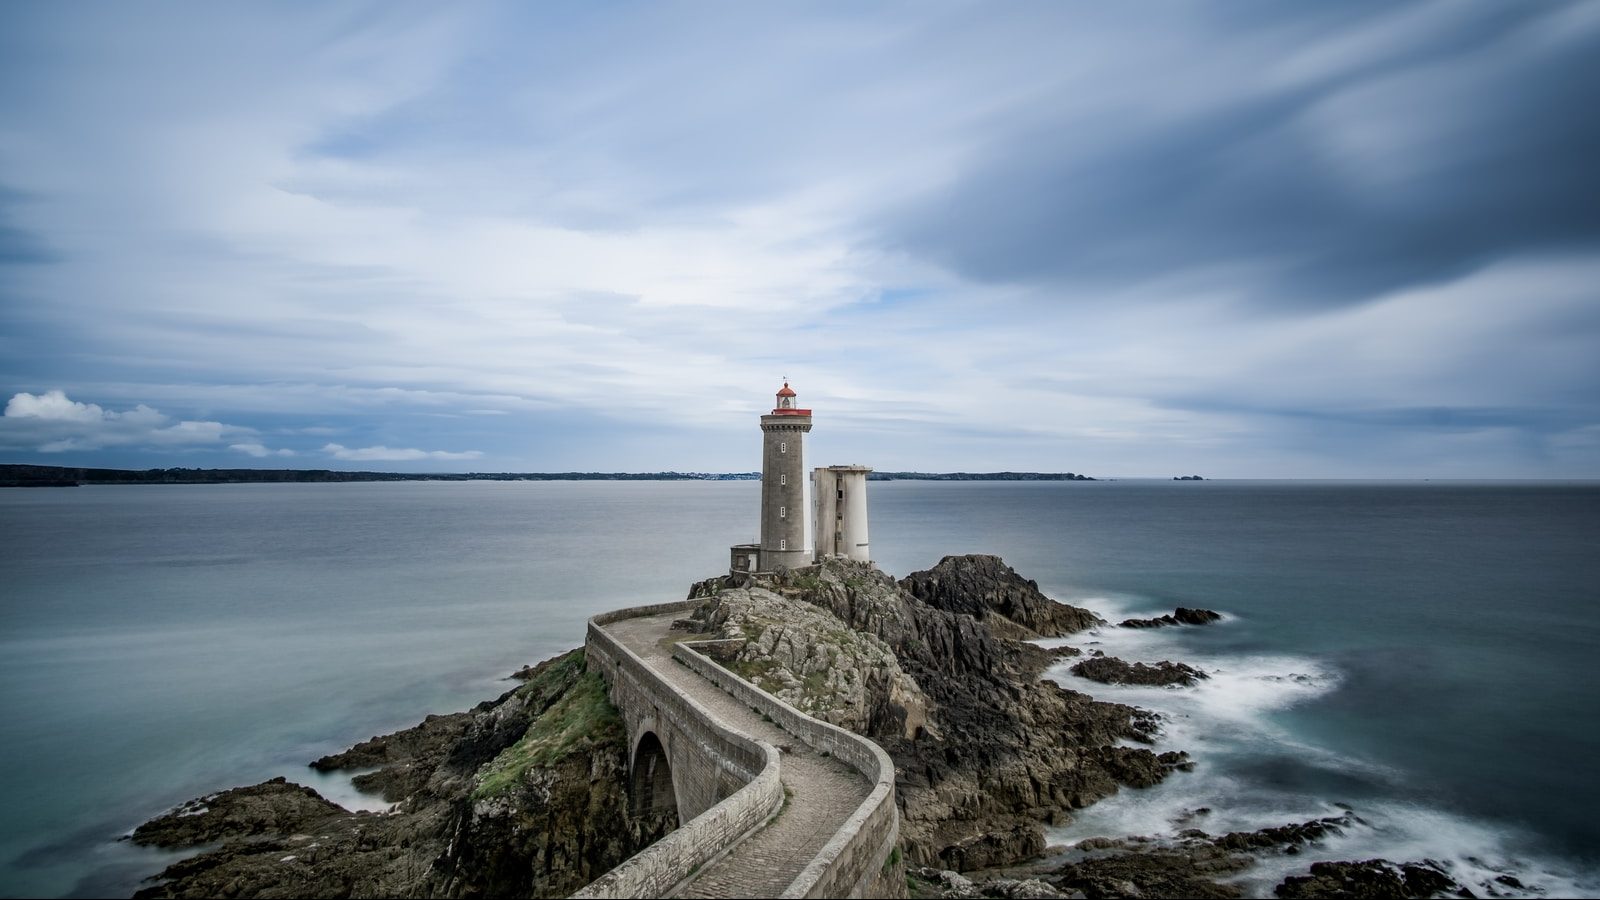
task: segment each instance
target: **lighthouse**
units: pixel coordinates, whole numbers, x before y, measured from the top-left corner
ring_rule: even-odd
[[[774,571],[780,566],[791,569],[807,565],[811,562],[811,555],[805,543],[807,513],[803,453],[804,437],[812,428],[811,409],[797,407],[795,392],[786,381],[777,393],[774,409],[759,420],[763,436],[763,459],[761,491],[760,571]]]
[[[760,539],[757,544],[739,544],[730,548],[730,574],[741,580],[755,573],[791,569],[809,565],[812,559],[805,540],[807,520],[804,457],[804,437],[812,428],[811,410],[798,407],[795,392],[785,380],[770,412],[760,417],[763,446],[761,490]]]
[[[829,466],[810,473],[816,503],[815,510],[807,510],[804,437],[812,428],[811,409],[798,407],[796,393],[786,380],[776,395],[774,409],[759,418],[763,437],[760,533],[760,543],[734,545],[730,549],[729,574],[734,585],[748,584],[753,575],[801,568],[834,557],[870,562],[867,526],[866,481],[872,469],[857,465]],[[806,546],[807,515],[814,515],[816,542],[815,556]]]

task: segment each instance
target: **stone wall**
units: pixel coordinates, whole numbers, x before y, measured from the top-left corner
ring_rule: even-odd
[[[811,430],[811,417],[798,415],[767,415],[760,417],[763,436],[763,464],[761,486],[761,554],[759,568],[763,571],[774,571],[781,565],[789,570],[811,564],[811,553],[805,543],[808,515],[806,499],[806,471],[803,463],[805,434]]]
[[[784,893],[784,897],[897,897],[905,895],[904,867],[896,850],[898,840],[898,815],[894,790],[895,775],[891,759],[875,742],[812,717],[776,698],[718,664],[686,643],[675,646],[674,657],[729,692],[732,696],[769,716],[777,725],[818,751],[827,753],[861,772],[874,788],[841,829]]]
[[[699,869],[714,860],[776,815],[785,801],[779,775],[779,752],[771,745],[722,726],[712,714],[676,690],[639,657],[604,632],[600,626],[628,618],[694,608],[700,600],[617,610],[589,620],[586,655],[591,669],[602,674],[611,686],[613,700],[628,723],[630,738],[636,744],[645,729],[654,731],[664,744],[673,773],[682,826],[572,895],[582,898],[656,897],[667,895]]]

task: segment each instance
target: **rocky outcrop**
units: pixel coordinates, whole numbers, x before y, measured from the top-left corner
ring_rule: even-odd
[[[586,673],[581,650],[533,666],[525,685],[468,712],[428,718],[416,727],[369,740],[313,764],[322,771],[380,766],[369,783],[403,796],[390,814],[352,813],[282,779],[199,798],[136,829],[133,841],[167,847],[221,845],[167,868],[139,897],[287,896],[382,896],[406,897],[565,896],[642,848],[674,823],[632,821],[626,801],[627,746],[621,725],[597,677]]]
[[[1193,685],[1199,680],[1209,678],[1204,672],[1188,665],[1164,660],[1152,665],[1139,662],[1131,663],[1115,657],[1098,656],[1086,659],[1074,664],[1070,669],[1072,673],[1091,680],[1107,684],[1158,685]]]
[[[472,723],[473,712],[443,715],[428,715],[420,725],[384,736],[375,736],[342,752],[317,759],[309,765],[320,772],[377,767],[377,771],[356,775],[351,781],[358,789],[381,795],[387,802],[398,802],[422,789],[453,746]]]
[[[1181,898],[1237,898],[1242,891],[1229,879],[1249,869],[1264,854],[1296,855],[1305,846],[1362,821],[1351,812],[1339,816],[1216,837],[1198,829],[1187,829],[1174,838],[1133,837],[1088,839],[1048,860],[969,879],[924,870],[911,873],[921,883],[921,896],[964,897],[1021,896],[1043,896]],[[1283,896],[1428,896],[1402,893],[1326,894],[1330,881],[1315,884],[1308,893]],[[1320,863],[1313,866],[1311,872],[1328,874]],[[1415,885],[1423,885],[1425,874],[1417,874]],[[1199,818],[1208,810],[1197,810],[1190,817]],[[1296,890],[1303,879],[1291,878]]]
[[[1169,614],[1154,618],[1139,619],[1131,618],[1118,623],[1119,627],[1134,628],[1147,628],[1180,625],[1203,625],[1222,620],[1222,615],[1212,610],[1178,607],[1173,614]]]
[[[992,878],[977,882],[952,870],[941,870],[929,867],[920,867],[907,872],[911,897],[955,898],[959,900],[975,900],[979,898],[1014,898],[1018,900],[1049,900],[1069,897],[1040,879],[1024,879]]]
[[[928,726],[930,701],[901,667],[889,647],[877,636],[846,628],[834,615],[812,604],[757,587],[726,590],[714,602],[700,608],[690,622],[697,631],[714,632],[729,642],[708,647],[720,662],[768,692],[812,716],[858,733],[913,737]]]
[[[1054,601],[1040,592],[1035,581],[1023,578],[997,556],[987,555],[945,556],[933,569],[915,572],[900,581],[899,586],[912,596],[937,609],[972,616],[987,625],[998,637],[1018,639],[1067,636],[1105,623],[1091,611]]]
[[[961,871],[998,865],[1039,854],[1044,848],[1042,824],[1064,821],[1068,813],[1129,785],[1151,785],[1188,761],[1181,753],[1158,754],[1122,741],[1148,742],[1155,723],[1148,713],[1120,704],[1104,703],[1037,677],[1057,655],[997,634],[1030,635],[1086,624],[1082,618],[1041,604],[1054,604],[995,557],[954,557],[906,581],[950,609],[932,606],[869,564],[834,559],[745,588],[730,588],[716,578],[695,588],[709,602],[693,617],[697,628],[711,637],[734,638],[729,654],[749,666],[776,659],[791,677],[804,681],[793,661],[820,658],[846,670],[884,666],[887,678],[860,681],[862,689],[830,692],[829,697],[859,696],[864,709],[852,716],[895,760],[902,839],[910,862]],[[784,630],[769,654],[742,623],[767,600],[767,593],[786,600],[781,617],[798,617],[804,605],[826,615],[806,617],[807,627]],[[867,643],[835,634],[842,629],[876,639]],[[887,666],[878,647],[886,648],[899,672]],[[913,728],[919,708],[926,721]]]
[[[130,837],[135,843],[171,849],[196,846],[229,838],[248,837],[264,834],[288,834],[310,831],[329,818],[349,814],[346,810],[326,800],[310,788],[287,782],[285,778],[279,777],[253,786],[233,789],[191,800],[172,811],[138,826]]]
[[[1425,898],[1443,895],[1473,896],[1440,869],[1429,863],[1412,863],[1396,864],[1380,858],[1362,861],[1320,862],[1312,865],[1307,876],[1289,876],[1274,889],[1275,896],[1282,898],[1347,898],[1363,900],[1382,898]]]
[[[714,651],[725,664],[807,713],[874,738],[894,758],[903,854],[909,862],[965,872],[1034,857],[1045,851],[1042,827],[1125,786],[1146,787],[1191,764],[1183,753],[1149,750],[1156,717],[1135,707],[1099,701],[1038,677],[1047,666],[1076,650],[1041,648],[1022,639],[1069,634],[1103,623],[1091,613],[1052,601],[994,556],[950,557],[900,583],[869,565],[836,559],[736,588],[720,577],[697,584],[691,594],[706,601],[681,623],[706,638],[721,638]],[[356,782],[398,804],[389,814],[351,813],[283,780],[205,797],[141,827],[134,840],[168,847],[217,846],[168,868],[141,896],[339,896],[454,897],[567,895],[676,826],[672,820],[631,818],[626,798],[628,756],[622,726],[597,676],[586,673],[580,650],[517,673],[526,683],[467,712],[429,717],[414,728],[374,738],[312,764],[322,771],[369,769]],[[1023,879],[1002,896],[1051,896],[1052,886]],[[1095,870],[1078,874],[1108,884],[1114,872]]]

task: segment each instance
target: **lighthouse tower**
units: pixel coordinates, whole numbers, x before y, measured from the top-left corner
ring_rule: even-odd
[[[812,428],[811,409],[797,408],[795,392],[786,381],[777,393],[775,407],[759,421],[763,436],[762,496],[759,565],[760,571],[775,571],[779,565],[792,569],[810,564],[812,556],[805,546],[805,531],[807,519],[803,454],[804,437]]]

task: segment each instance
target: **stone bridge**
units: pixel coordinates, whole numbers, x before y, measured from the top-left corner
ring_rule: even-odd
[[[574,897],[904,897],[906,887],[900,853],[892,761],[874,742],[806,715],[721,667],[670,627],[701,601],[682,602],[613,611],[589,620],[586,648],[589,667],[603,675],[627,726],[631,752],[629,796],[634,816],[677,816],[678,828],[593,882]]]

